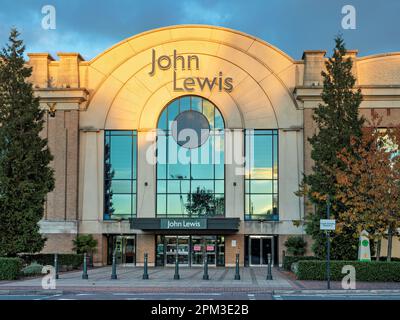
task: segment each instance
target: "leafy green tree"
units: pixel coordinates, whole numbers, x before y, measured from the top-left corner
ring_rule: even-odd
[[[16,29],[12,29],[9,38],[9,42],[2,50],[0,54],[0,256],[14,256],[18,253],[25,252],[38,252],[43,248],[45,240],[39,232],[38,222],[43,218],[44,206],[47,193],[53,190],[54,186],[53,170],[49,166],[52,157],[47,145],[47,140],[40,137],[44,122],[43,116],[45,111],[40,108],[39,99],[34,96],[32,84],[27,81],[31,75],[32,69],[26,66],[23,55],[25,48]]]
[[[329,194],[332,205],[331,216],[336,219],[345,207],[336,197],[336,181],[335,168],[343,167],[342,161],[337,157],[337,153],[344,149],[351,150],[350,138],[360,139],[362,135],[362,129],[365,119],[359,116],[359,107],[362,101],[362,95],[360,89],[354,90],[356,80],[352,72],[353,61],[346,56],[346,50],[342,36],[336,36],[335,45],[333,55],[326,63],[326,72],[322,72],[323,80],[323,90],[321,96],[323,102],[316,109],[313,115],[313,119],[317,125],[318,130],[309,140],[312,148],[311,157],[314,162],[311,174],[304,177],[304,184],[307,188],[307,196],[314,208],[313,212],[306,215],[306,232],[311,235],[314,241],[312,248],[315,254],[320,257],[325,256],[325,234],[319,230],[319,220],[326,217],[326,201]],[[354,229],[350,226],[342,229],[340,233],[334,234],[332,238],[331,251],[333,259],[355,259],[357,255],[357,239],[353,238]]]

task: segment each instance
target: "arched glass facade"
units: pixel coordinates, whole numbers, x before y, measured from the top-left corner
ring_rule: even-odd
[[[225,189],[224,148],[224,121],[220,112],[209,100],[196,96],[184,96],[169,103],[160,115],[158,122],[157,145],[157,192],[156,209],[158,217],[186,217],[221,216],[225,215],[225,199],[224,195]],[[200,131],[204,133],[203,140],[190,134],[198,135]],[[204,128],[204,116],[208,123],[208,129]],[[189,112],[183,117],[178,117],[184,112]],[[180,136],[183,136],[183,141],[188,143],[181,143]]]

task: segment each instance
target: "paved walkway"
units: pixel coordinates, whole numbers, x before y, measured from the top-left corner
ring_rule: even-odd
[[[206,289],[214,291],[249,290],[256,291],[270,291],[276,289],[289,289],[293,288],[292,284],[277,270],[273,268],[273,280],[266,280],[267,268],[240,268],[241,280],[234,280],[235,268],[209,268],[209,280],[203,280],[203,268],[199,267],[185,268],[181,267],[179,271],[180,275],[180,280],[173,280],[175,269],[169,267],[149,268],[149,280],[142,280],[143,271],[143,267],[118,267],[117,272],[118,280],[111,280],[111,267],[103,267],[89,270],[88,272],[89,280],[82,280],[82,271],[60,273],[59,278],[56,283],[56,289],[61,290],[67,290],[78,289],[83,291],[92,290],[98,291],[118,288],[131,290],[148,289],[156,290],[161,292],[173,289],[184,291],[203,291]],[[0,291],[8,289],[41,290],[41,285],[42,277],[38,278],[14,281],[0,281]]]

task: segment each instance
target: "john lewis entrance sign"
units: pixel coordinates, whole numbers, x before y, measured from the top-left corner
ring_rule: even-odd
[[[202,91],[207,88],[211,91],[217,88],[219,92],[223,91],[230,92],[233,90],[233,80],[230,76],[225,78],[221,70],[218,74],[211,77],[187,77],[183,79],[183,84],[179,85],[177,82],[178,77],[177,72],[178,70],[200,70],[200,59],[198,55],[189,54],[185,55],[177,54],[177,50],[174,50],[172,58],[168,55],[162,55],[157,57],[155,49],[152,49],[151,70],[149,73],[150,76],[154,76],[157,68],[163,71],[173,68],[173,90],[180,92],[186,91],[187,92],[193,92],[197,86]]]
[[[207,229],[207,219],[199,218],[172,218],[168,219],[160,219],[160,229],[188,230],[199,229]]]

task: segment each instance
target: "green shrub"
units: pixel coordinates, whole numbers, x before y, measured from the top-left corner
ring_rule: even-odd
[[[12,280],[17,279],[21,272],[22,267],[23,265],[23,261],[19,258],[12,258],[0,257],[0,280]]]
[[[286,256],[283,258],[283,262],[282,265],[285,270],[290,271],[291,269],[292,264],[300,260],[317,260],[317,258],[312,256]]]
[[[285,245],[289,254],[289,255],[296,256],[302,256],[305,254],[306,250],[307,243],[303,238],[302,236],[291,236],[285,241],[284,245]]]
[[[86,254],[91,255],[97,251],[97,247],[98,243],[93,237],[93,235],[89,234],[81,234],[76,237],[76,239],[72,240],[74,245],[73,250],[74,250],[79,254],[88,253]]]
[[[58,254],[58,264],[60,268],[60,271],[71,269],[79,269],[83,263],[83,254]],[[54,265],[54,254],[24,254],[19,256],[24,260],[25,264],[30,264],[35,261],[39,264],[44,265]]]
[[[346,274],[341,273],[343,266],[348,265],[354,266],[356,271],[356,281],[367,281],[396,282],[400,282],[400,262],[383,262],[373,261],[369,262],[351,261],[331,261],[330,270],[331,268],[331,279],[335,281],[341,281]],[[326,280],[326,261],[319,260],[309,261],[299,260],[294,268],[297,278],[300,280]]]
[[[27,266],[22,269],[22,273],[26,276],[31,276],[38,275],[42,274],[42,271],[43,265],[39,264],[35,261],[31,263],[31,264]]]
[[[391,261],[394,262],[400,262],[400,258],[395,257],[391,257]],[[387,257],[383,256],[383,257],[381,256],[379,260],[380,261],[387,261]],[[370,259],[374,261],[376,258],[374,257],[370,257],[372,258]]]

